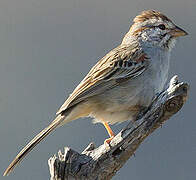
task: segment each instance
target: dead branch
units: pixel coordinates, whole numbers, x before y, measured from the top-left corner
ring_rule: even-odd
[[[186,100],[189,87],[187,83],[178,82],[178,77],[174,76],[170,81],[168,89],[163,92],[156,97],[149,108],[146,113],[142,113],[136,125],[131,122],[120,132],[116,135],[114,139],[111,141],[110,146],[103,144],[96,148],[94,144],[90,143],[86,149],[80,154],[77,152],[65,146],[65,151],[63,155],[60,150],[57,158],[55,155],[48,160],[49,168],[50,170],[51,180],[70,180],[74,179],[87,180],[108,180],[112,178],[116,173],[134,153],[144,139],[152,133],[156,129],[160,126],[173,115],[179,111],[184,104]]]

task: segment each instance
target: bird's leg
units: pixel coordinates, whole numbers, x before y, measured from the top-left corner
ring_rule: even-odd
[[[105,127],[110,137],[111,138],[109,138],[104,141],[104,143],[109,144],[110,144],[111,140],[113,139],[115,135],[107,122],[103,122],[103,124]]]

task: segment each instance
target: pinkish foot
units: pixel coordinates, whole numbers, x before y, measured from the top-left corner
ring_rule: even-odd
[[[110,145],[110,143],[115,136],[111,136],[111,137],[105,140],[104,143],[106,145]]]

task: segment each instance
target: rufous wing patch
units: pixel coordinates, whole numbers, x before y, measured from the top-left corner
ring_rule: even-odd
[[[138,63],[144,61],[148,59],[149,59],[145,53],[142,53],[141,56],[140,56],[136,59],[134,60]]]

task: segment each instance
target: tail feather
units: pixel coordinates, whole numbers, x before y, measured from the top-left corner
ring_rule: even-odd
[[[44,129],[29,142],[19,153],[11,163],[5,171],[3,175],[4,176],[6,176],[10,174],[13,170],[21,161],[37,144],[43,140],[46,136],[60,125],[62,121],[62,120],[66,117],[62,115],[58,115],[54,121],[47,127]]]

